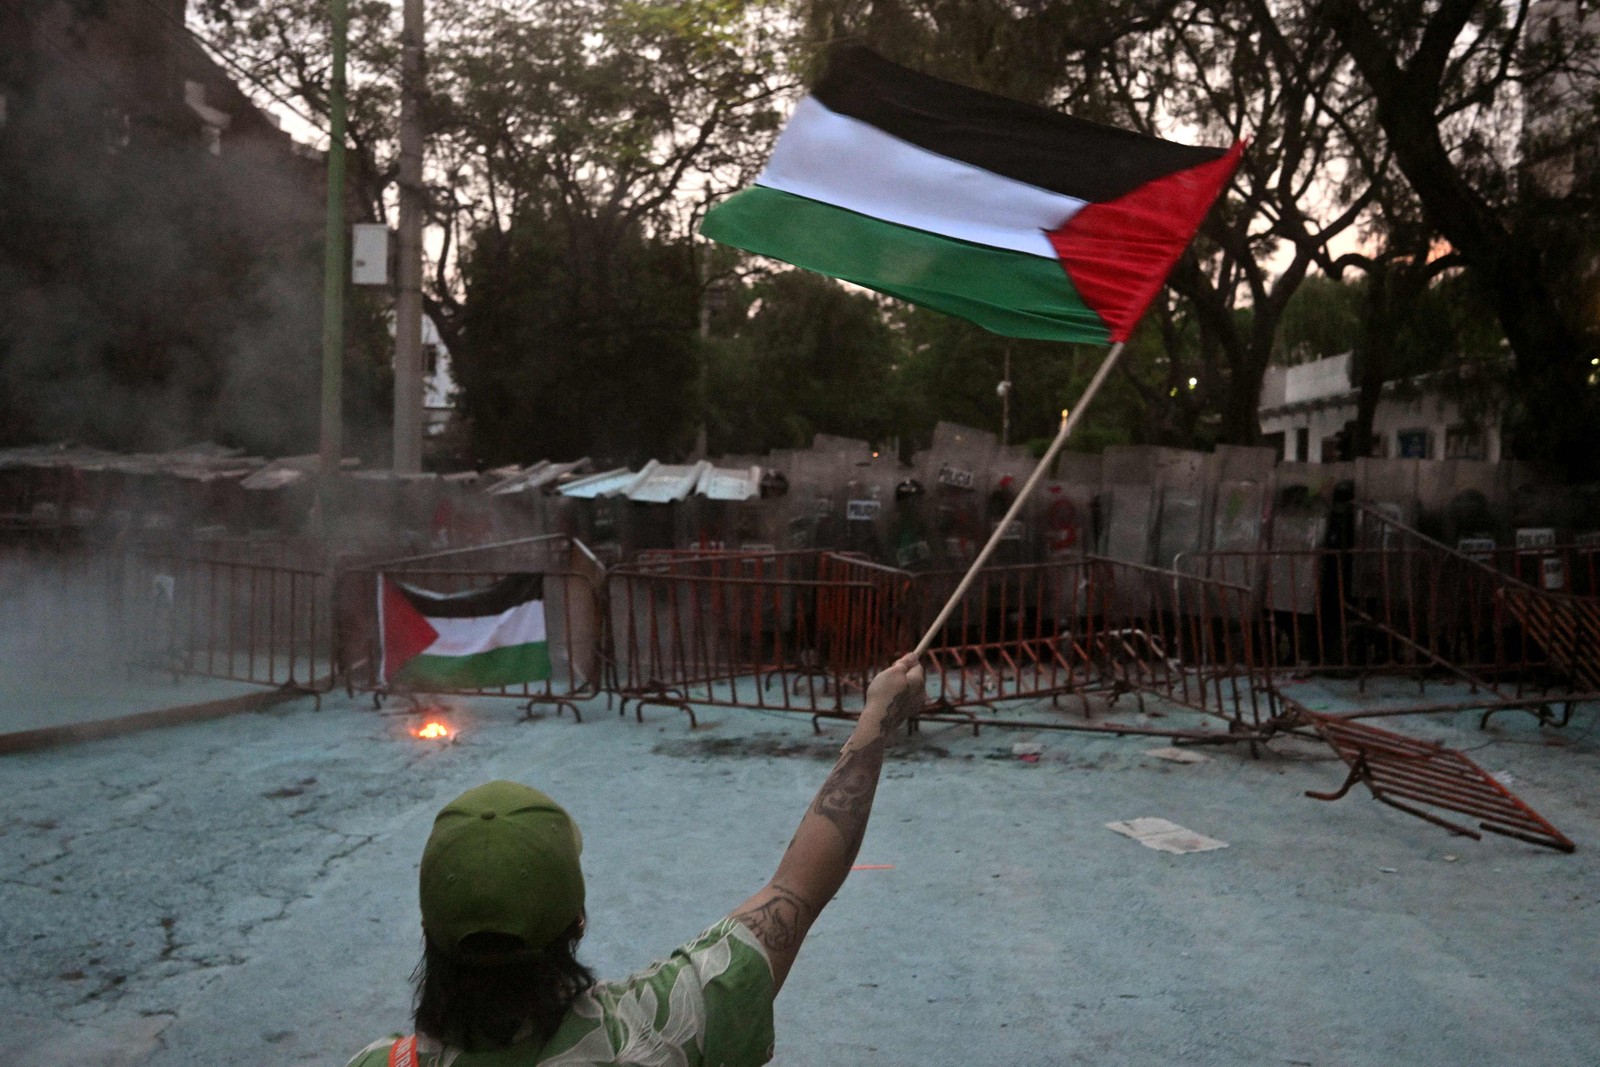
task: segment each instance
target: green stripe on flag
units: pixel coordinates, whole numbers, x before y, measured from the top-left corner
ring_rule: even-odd
[[[397,680],[414,688],[463,689],[497,688],[550,679],[552,671],[548,645],[545,641],[507,646],[465,656],[441,656],[424,653],[413,658],[398,672]]]
[[[969,319],[994,332],[1009,336],[1097,344],[1109,342],[1108,326],[1081,301],[1059,260],[969,243],[886,222],[800,196],[755,185],[714,206],[703,221],[701,231],[706,237]]]

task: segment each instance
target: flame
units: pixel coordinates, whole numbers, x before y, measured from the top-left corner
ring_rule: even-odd
[[[412,731],[414,736],[421,739],[448,739],[454,735],[452,729],[444,723],[437,720],[431,720],[424,725]]]

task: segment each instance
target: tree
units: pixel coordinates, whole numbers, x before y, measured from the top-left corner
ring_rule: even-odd
[[[1277,350],[1274,354],[1274,363],[1289,366],[1336,356],[1353,350],[1360,326],[1361,294],[1358,286],[1320,274],[1310,275],[1286,305],[1280,320]]]
[[[1250,444],[1258,434],[1258,395],[1284,305],[1333,239],[1361,215],[1364,191],[1359,184],[1328,185],[1324,180],[1340,144],[1324,130],[1349,105],[1337,99],[1348,69],[1326,27],[1261,25],[1265,0],[1108,0],[1094,4],[1048,5],[892,0],[818,0],[807,5],[812,44],[843,37],[865,41],[916,66],[1011,96],[1155,135],[1221,143],[1248,136],[1252,143],[1235,181],[1168,282],[1184,301],[1153,313],[1145,328],[1168,347],[1156,372],[1124,356],[1121,376],[1153,404],[1147,419],[1160,439],[1192,444],[1212,439]],[[1214,426],[1204,418],[1207,408],[1221,416]]]
[[[506,230],[485,229],[473,241],[461,269],[462,298],[450,320],[461,410],[470,428],[471,458],[476,466],[587,455],[631,464],[686,452],[697,420],[698,347],[695,332],[700,285],[683,242],[662,242],[635,231],[604,246],[605,271],[595,269],[596,245],[574,240],[562,218],[525,205]]]
[[[1600,474],[1600,455],[1592,446],[1600,395],[1589,379],[1593,360],[1600,358],[1600,322],[1592,313],[1597,250],[1593,212],[1598,174],[1592,160],[1572,168],[1572,188],[1550,190],[1522,166],[1525,156],[1582,160],[1579,147],[1594,142],[1600,52],[1593,26],[1575,21],[1577,5],[1539,5],[1547,18],[1537,17],[1529,0],[1506,4],[1477,0],[1443,0],[1435,4],[1376,4],[1361,0],[1316,0],[1307,9],[1337,33],[1376,102],[1376,116],[1393,156],[1431,223],[1482,280],[1516,358],[1517,405],[1510,426],[1517,455],[1560,463],[1576,478]],[[1512,110],[1521,103],[1543,118],[1530,129],[1518,122]]]
[[[543,450],[634,455],[642,448],[682,451],[682,428],[699,423],[694,325],[698,293],[709,277],[689,236],[698,210],[717,190],[740,181],[778,125],[772,101],[787,83],[772,56],[772,26],[759,4],[736,0],[692,0],[668,6],[623,0],[442,0],[431,8],[427,175],[434,250],[424,304],[451,352],[478,459],[535,460]],[[213,23],[259,76],[320,114],[325,109],[327,76],[320,0],[257,5],[246,0],[207,0]],[[351,10],[371,32],[352,32],[352,137],[363,193],[381,217],[391,197],[396,60],[393,10],[382,0],[364,0]],[[540,428],[519,437],[513,428],[534,411]],[[668,387],[661,375],[669,371],[689,387]]]
[[[1199,359],[1193,370],[1203,397],[1220,410],[1219,440],[1250,445],[1258,439],[1260,386],[1276,346],[1279,324],[1289,302],[1314,265],[1327,257],[1330,244],[1358,221],[1372,193],[1358,175],[1337,184],[1327,180],[1344,145],[1337,131],[1350,126],[1362,103],[1343,94],[1344,63],[1329,34],[1309,24],[1272,21],[1270,8],[1260,0],[1198,3],[1156,39],[1126,41],[1106,70],[1110,93],[1129,121],[1152,133],[1162,132],[1158,124],[1176,122],[1221,137],[1250,139],[1229,196],[1207,217],[1200,235],[1176,266],[1168,284],[1186,300],[1196,328]],[[1176,368],[1182,354],[1168,352]]]
[[[832,279],[792,269],[758,280],[739,301],[750,308],[743,321],[724,322],[712,344],[707,370],[708,443],[712,452],[760,452],[777,448],[807,448],[818,431],[883,443],[899,428],[897,416],[907,397],[894,383],[895,343],[878,302],[870,295],[849,291]]]
[[[995,387],[1003,380],[1009,355],[1010,421],[1008,444],[1029,444],[1041,453],[1058,432],[1062,410],[1076,403],[1107,351],[1091,346],[1007,338],[983,330],[970,322],[918,307],[899,306],[891,314],[903,353],[896,377],[896,391],[902,402],[898,431],[904,451],[927,446],[937,421],[950,421],[999,433],[1001,426],[1001,402]],[[1111,376],[1085,420],[1076,429],[1070,447],[1082,451],[1097,451],[1110,444],[1165,443],[1160,427],[1150,425],[1150,396],[1159,389],[1152,379],[1156,363],[1147,332],[1140,332],[1124,356],[1140,368],[1139,374]]]

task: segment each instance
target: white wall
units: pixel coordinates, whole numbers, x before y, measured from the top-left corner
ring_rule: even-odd
[[[1349,354],[1345,354],[1289,368],[1270,368],[1263,383],[1260,428],[1263,435],[1283,434],[1283,459],[1291,461],[1322,462],[1323,442],[1330,440],[1356,415],[1356,395],[1349,382]],[[1449,428],[1465,425],[1458,404],[1430,391],[1411,399],[1398,399],[1387,388],[1374,414],[1375,456],[1398,458],[1401,454],[1401,435],[1416,431],[1427,432],[1426,459],[1452,458],[1447,453]],[[1481,428],[1482,453],[1471,457],[1496,462],[1501,459],[1501,439],[1497,420]],[[1297,429],[1308,429],[1307,453],[1303,455],[1296,452]]]

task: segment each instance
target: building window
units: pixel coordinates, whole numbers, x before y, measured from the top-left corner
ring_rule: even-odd
[[[1484,430],[1464,425],[1459,425],[1447,428],[1445,442],[1445,458],[1450,459],[1485,460],[1487,455]]]
[[[1409,459],[1429,459],[1429,432],[1425,427],[1399,430],[1396,435],[1396,448],[1398,458]]]
[[[1292,458],[1301,462],[1310,462],[1309,427],[1299,427],[1294,430],[1295,452]]]

